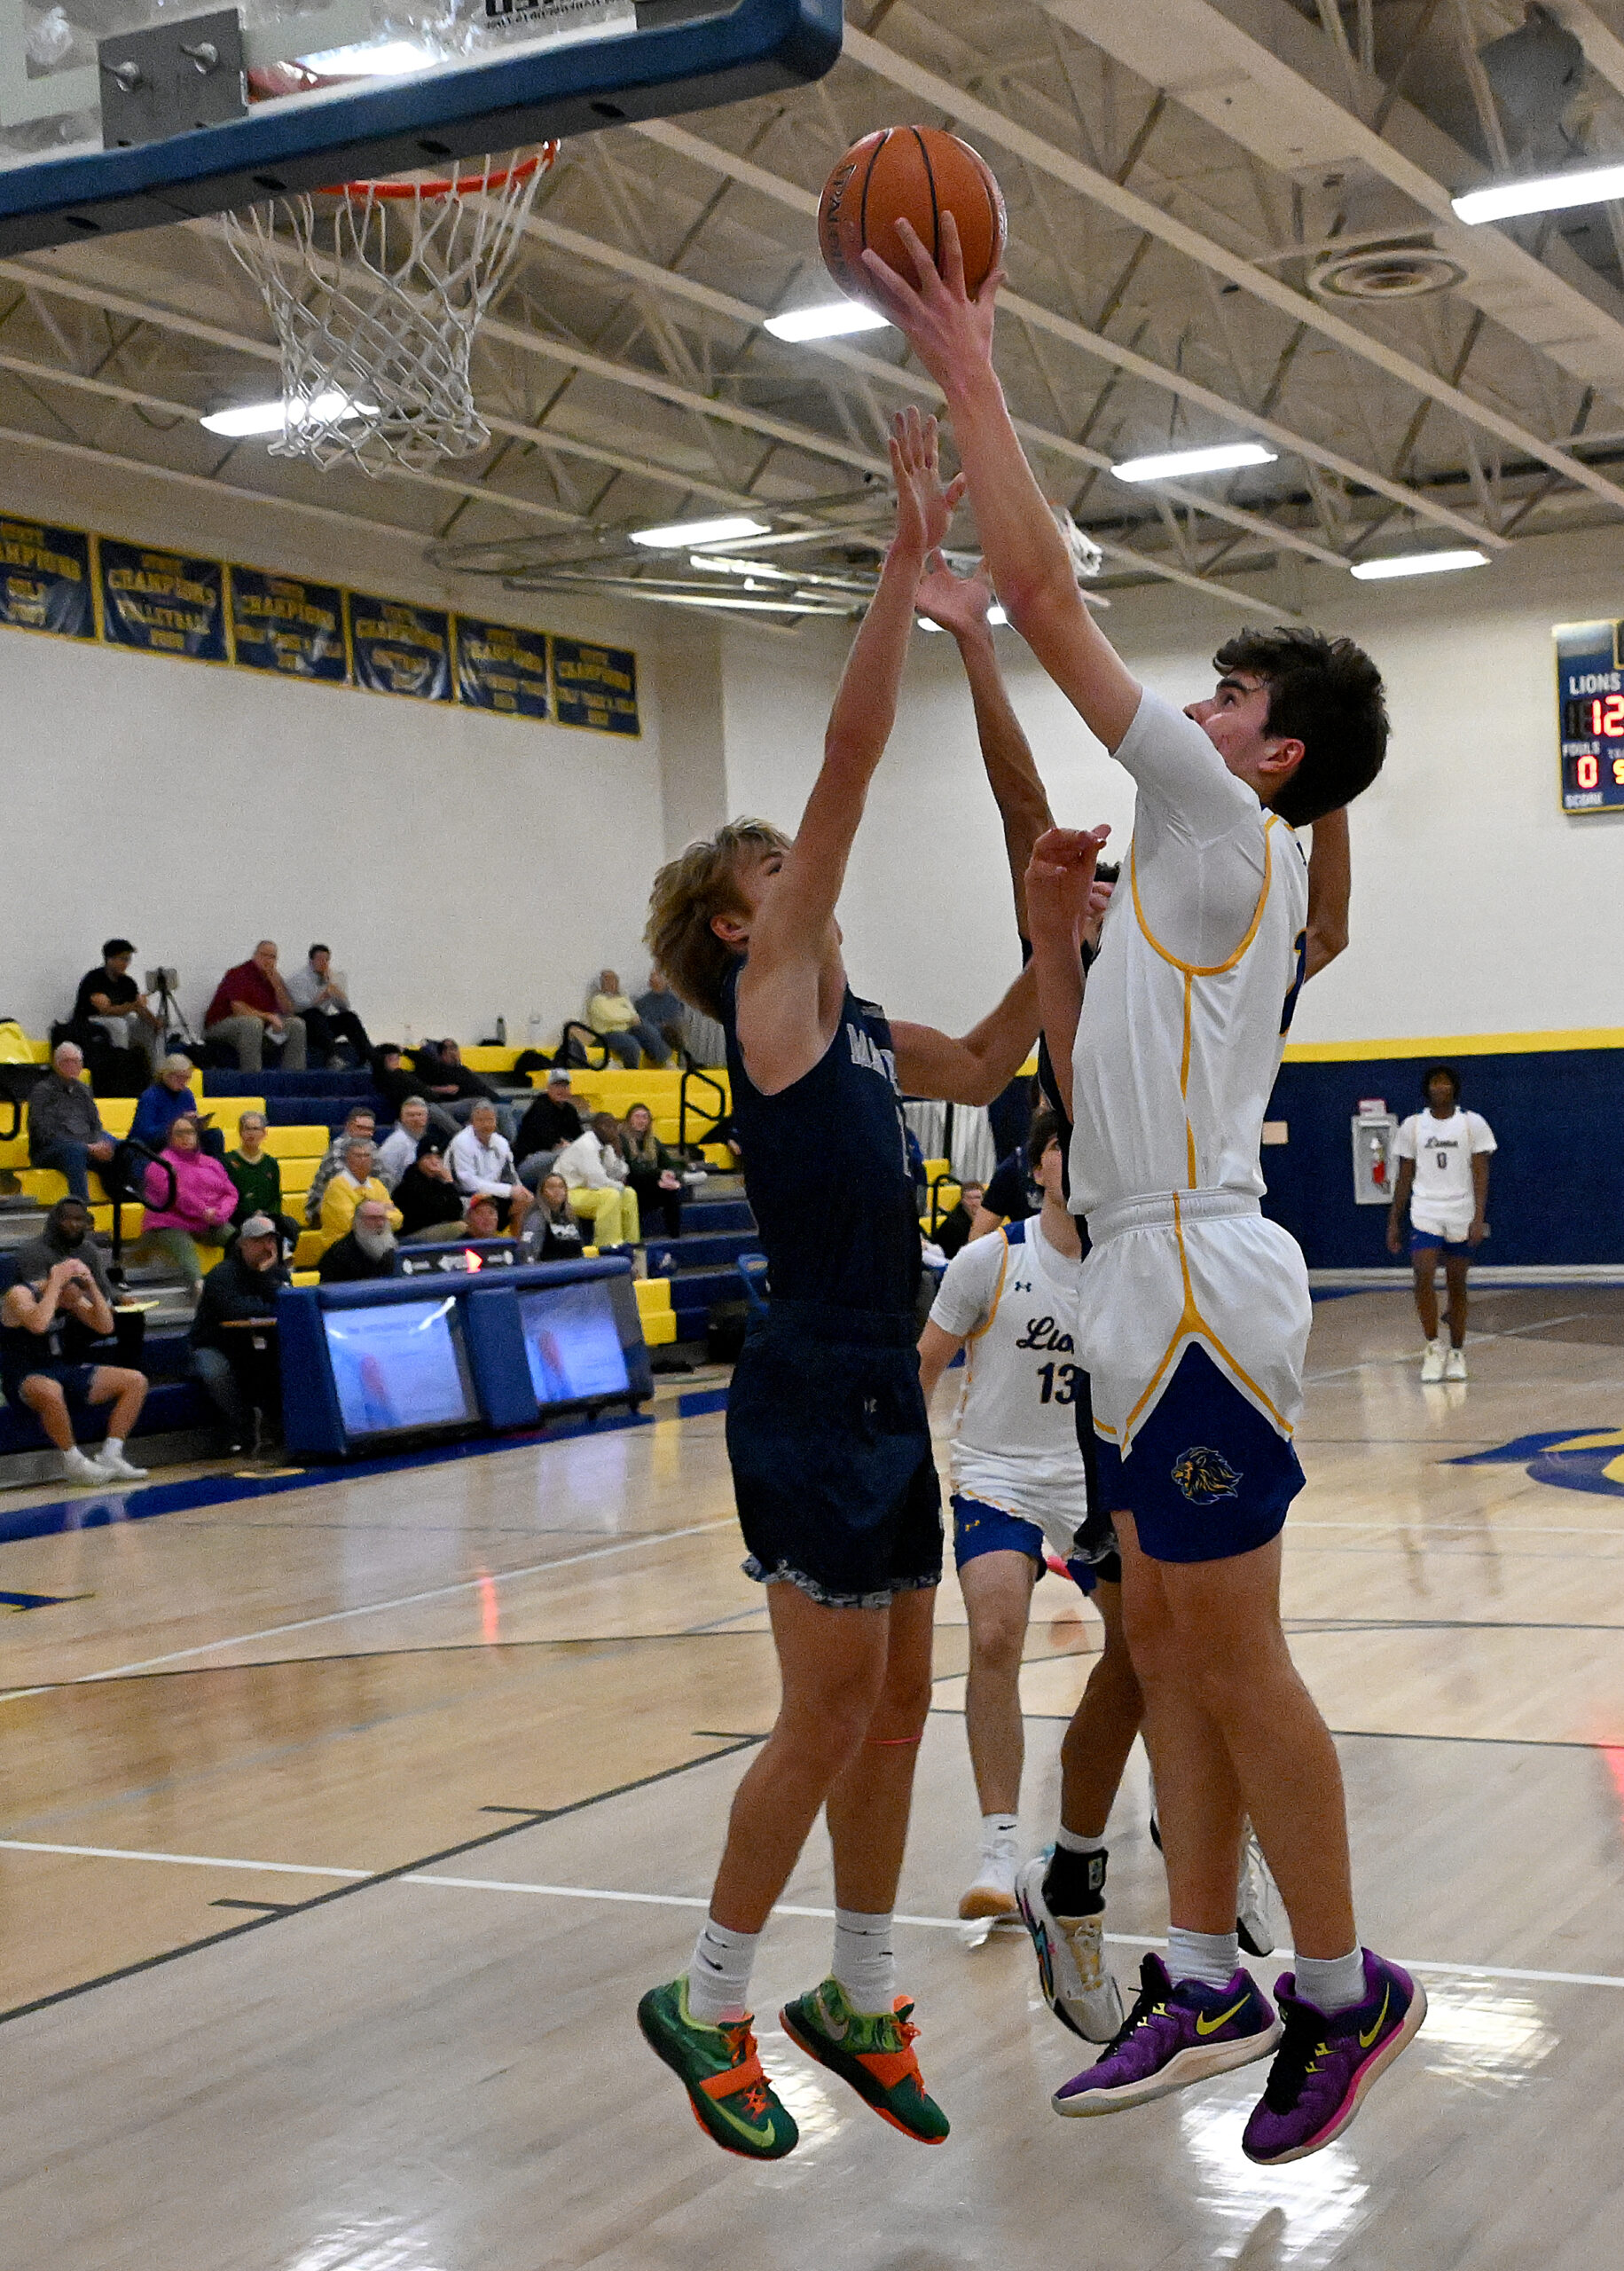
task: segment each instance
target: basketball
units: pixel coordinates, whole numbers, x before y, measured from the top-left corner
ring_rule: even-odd
[[[958,227],[968,292],[973,296],[1000,261],[1007,239],[1003,196],[991,169],[975,150],[947,131],[930,127],[883,128],[860,139],[843,156],[827,180],[819,208],[819,241],[824,261],[836,286],[850,297],[872,299],[872,284],[860,255],[869,248],[911,284],[916,271],[897,224],[906,217],[939,266],[941,216],[951,211]]]

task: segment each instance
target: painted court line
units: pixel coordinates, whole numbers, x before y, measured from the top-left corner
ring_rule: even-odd
[[[22,1700],[69,1686],[95,1683],[131,1676],[212,1654],[331,1624],[430,1602],[608,1557],[733,1526],[733,1516],[679,1528],[642,1535],[573,1554],[373,1603],[364,1604],[242,1634],[222,1638],[152,1658],[0,1694],[0,1702]]]
[[[341,1867],[324,1867],[239,1858],[0,1840],[0,1851],[139,1861],[173,1866],[296,1874],[360,1882],[380,1874],[389,1882],[420,1888],[510,1894],[615,1905],[650,1906],[693,1910],[708,1908],[708,1897],[554,1884],[536,1882],[454,1877],[421,1871],[399,1874]],[[1395,1958],[1411,1971],[1552,1985],[1586,1986],[1624,1990],[1624,1976],[1495,1966],[1473,1962]],[[963,1933],[962,1920],[898,1913],[894,1922],[908,1927]],[[833,1907],[779,1904],[775,1914],[815,1921],[834,1921]],[[1111,1945],[1141,1948],[1166,1946],[1166,1941],[1151,1936],[1105,1932],[1103,1938]],[[1281,1947],[1271,1960],[1290,1962],[1293,1951]]]

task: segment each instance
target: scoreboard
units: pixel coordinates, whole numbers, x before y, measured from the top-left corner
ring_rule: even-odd
[[[1560,788],[1563,812],[1574,814],[1624,809],[1624,623],[1604,620],[1556,627]]]

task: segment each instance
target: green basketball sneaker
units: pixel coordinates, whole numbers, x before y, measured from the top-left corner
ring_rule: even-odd
[[[723,2149],[746,2158],[775,2159],[788,2154],[798,2141],[798,2131],[791,2115],[776,2096],[762,2069],[749,2017],[730,2024],[712,2025],[694,2020],[688,2010],[686,1975],[649,1992],[639,2000],[637,2016],[639,2028],[653,2050],[682,2080],[699,2126]]]
[[[913,2044],[920,2031],[909,2022],[914,2005],[899,1997],[892,2012],[871,2014],[854,2011],[837,1981],[829,1976],[819,1988],[787,2005],[781,2013],[781,2021],[789,2037],[812,2058],[847,2082],[885,2121],[921,2142],[938,2143],[949,2135],[948,2119],[924,2090]]]

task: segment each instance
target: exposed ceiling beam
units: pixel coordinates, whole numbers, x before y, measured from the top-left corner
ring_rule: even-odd
[[[1005,287],[1000,305],[1031,326],[1064,340],[1086,354],[1230,420],[1240,422],[1258,436],[1348,482],[1367,488],[1424,518],[1476,542],[1499,548],[1503,540],[1478,521],[1385,476],[1381,471],[1314,442],[1276,420],[1259,417],[1248,407]],[[640,135],[812,217],[817,214],[818,197],[763,168],[668,122],[647,122],[634,129]]]
[[[1220,273],[1294,322],[1305,324],[1415,391],[1448,408],[1523,454],[1532,456],[1618,510],[1624,511],[1624,491],[1597,470],[1463,391],[1370,333],[1367,333],[1255,264],[953,84],[859,31],[848,27],[844,49],[850,59],[1047,173],[1136,229],[1146,231],[1192,260]]]

